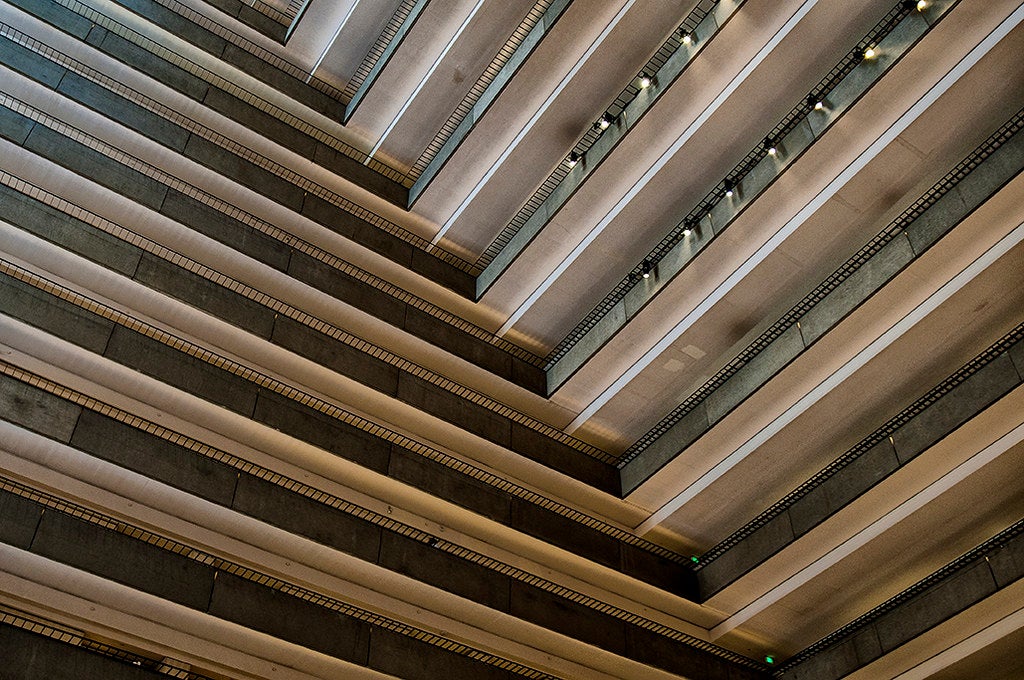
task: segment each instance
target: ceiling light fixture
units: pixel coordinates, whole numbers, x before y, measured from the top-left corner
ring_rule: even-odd
[[[606,113],[601,116],[601,117],[594,125],[595,129],[601,130],[605,130],[611,125],[613,118]]]
[[[869,60],[873,59],[878,55],[874,47],[869,46],[864,50],[863,55],[864,59]]]
[[[641,89],[645,89],[651,86],[652,80],[650,76],[643,72],[641,72],[639,76],[639,85]]]
[[[776,156],[778,151],[775,143],[770,136],[766,137],[763,143],[763,147],[768,155],[774,157]]]
[[[693,33],[686,32],[680,29],[680,39],[683,44],[688,45],[692,45],[694,40],[692,34]]]
[[[580,154],[574,151],[569,154],[567,160],[567,164],[569,168],[575,167],[581,159]]]
[[[916,8],[919,12],[923,11],[927,8],[928,4],[927,0],[918,0],[916,4]]]
[[[807,97],[807,104],[810,109],[817,111],[822,111],[824,108],[824,103],[822,99],[812,94]]]
[[[694,222],[691,220],[687,220],[684,225],[683,234],[684,236],[688,236],[692,234],[694,229]]]
[[[641,266],[641,270],[643,278],[646,279],[650,278],[651,270],[651,264],[649,260],[645,259]]]
[[[734,184],[732,180],[726,179],[723,183],[725,190],[725,196],[731,198],[734,194]]]

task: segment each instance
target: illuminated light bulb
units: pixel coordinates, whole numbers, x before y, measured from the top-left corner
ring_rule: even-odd
[[[576,166],[580,159],[580,155],[576,152],[572,152],[568,157],[567,161],[568,167],[572,168]]]
[[[923,11],[927,8],[928,4],[927,0],[918,0],[917,5],[916,3],[916,8],[919,12]]]
[[[823,110],[824,108],[824,104],[823,102],[819,100],[814,105],[814,110],[819,111]]]
[[[651,272],[651,265],[649,260],[644,260],[641,267],[642,275],[644,279],[649,279]]]
[[[734,194],[734,186],[731,180],[724,180],[725,193],[726,197],[731,198]]]
[[[775,658],[771,655],[766,655],[765,658],[765,663],[769,665],[773,665],[775,662]]]
[[[876,51],[873,47],[869,47],[863,51],[863,57],[868,60],[873,59],[878,55]]]
[[[606,130],[611,124],[611,118],[605,113],[599,120],[596,125],[598,129],[602,130]]]
[[[769,156],[775,157],[778,152],[777,148],[774,142],[770,137],[766,137],[763,143],[763,147],[766,151]]]
[[[639,85],[641,89],[645,89],[651,86],[653,80],[645,73],[641,73],[639,77]]]
[[[686,33],[681,37],[681,42],[686,45],[690,45],[693,43],[693,39],[692,34]]]

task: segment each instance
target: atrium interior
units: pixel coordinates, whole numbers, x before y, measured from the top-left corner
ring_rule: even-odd
[[[817,680],[1024,678],[1024,144],[1024,4],[1008,0],[0,0],[0,677],[40,679],[312,680],[318,678]]]

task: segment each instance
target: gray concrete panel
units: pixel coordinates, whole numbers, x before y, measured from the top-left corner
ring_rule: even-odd
[[[216,576],[208,613],[284,640],[360,665],[367,665],[370,625],[346,615],[225,572],[219,571]]]
[[[242,8],[244,7],[243,3],[239,0],[205,0],[206,3],[233,17],[238,17]]]
[[[96,262],[119,273],[130,276],[135,270],[142,251],[75,218],[4,185],[0,185],[0,218],[18,226],[25,230]]]
[[[595,529],[590,528],[563,516],[520,498],[512,498],[510,527],[568,550],[576,554],[617,570],[621,563],[618,540]]]
[[[988,562],[998,588],[1002,588],[1024,577],[1024,534],[1019,534],[1002,546],[988,554]]]
[[[100,85],[73,73],[68,73],[56,89],[60,93],[145,136],[178,152],[182,151],[189,136],[187,131],[164,117],[148,110],[108,90]]]
[[[778,144],[778,148],[781,154],[784,154],[786,158],[791,158],[805,151],[816,140],[816,135],[808,121],[803,118]]]
[[[39,54],[6,38],[0,38],[0,62],[12,69],[49,87],[55,88],[67,72],[65,69]]]
[[[511,615],[532,622],[582,641],[589,643],[616,654],[624,654],[626,647],[626,625],[623,621],[555,595],[523,582],[514,580],[511,585]]]
[[[93,352],[102,352],[108,341],[113,324],[68,302],[63,301],[26,283],[0,273],[0,312],[8,315]]]
[[[317,142],[311,149],[307,157],[311,158],[316,164],[349,180],[396,205],[406,209],[409,192],[403,185],[372,169],[355,158],[333,148],[321,142]]]
[[[0,136],[12,142],[17,145],[23,145],[35,125],[34,121],[6,107],[0,106]]]
[[[221,56],[227,41],[222,38],[158,3],[153,0],[117,0],[118,3],[182,39],[215,56]]]
[[[677,642],[651,631],[631,625],[626,630],[626,646],[625,655],[634,660],[677,673],[684,677],[705,680],[729,680],[729,663],[723,660],[715,659],[708,654],[683,643]]]
[[[324,414],[268,391],[261,389],[253,416],[255,420],[378,472],[387,472],[390,444],[382,439],[375,437]]]
[[[756,530],[742,541],[697,571],[701,594],[704,599],[717,592],[785,547],[795,539],[788,512],[784,511]]]
[[[387,472],[389,476],[429,493],[434,496],[471,510],[490,519],[503,523],[509,523],[511,498],[508,494],[491,486],[424,457],[394,446],[391,453],[391,464]]]
[[[383,628],[375,627],[370,634],[369,666],[374,669],[407,680],[512,680],[520,676],[441,648]]]
[[[237,18],[243,23],[253,28],[264,35],[283,44],[287,37],[289,27],[278,22],[265,14],[243,4],[237,12]]]
[[[111,336],[105,355],[110,359],[197,396],[247,416],[253,412],[257,389],[255,385],[230,373],[121,326],[116,326]]]
[[[1003,354],[990,362],[901,427],[892,435],[896,451],[902,464],[906,462],[951,432],[981,411],[994,401],[1019,384],[1019,379],[1008,355]]]
[[[982,203],[1007,182],[1019,174],[1024,166],[1024,137],[1017,133],[997,149],[975,168],[958,184],[957,188],[965,203],[972,208]]]
[[[974,565],[960,570],[954,575],[939,582],[913,598],[880,617],[874,624],[882,650],[888,652],[990,595],[997,589],[987,562],[980,558]]]
[[[82,409],[67,401],[8,376],[0,375],[0,418],[16,424],[62,442],[68,442],[71,437],[75,422]]]
[[[504,446],[509,446],[510,421],[482,406],[477,405],[442,388],[406,372],[399,374],[397,398],[402,401],[486,439]]]
[[[232,508],[292,533],[297,534],[365,560],[375,562],[378,558],[381,529],[369,522],[272,483],[247,474],[240,474]]]
[[[222,59],[228,63],[251,75],[314,110],[338,121],[342,120],[345,108],[344,104],[335,100],[299,79],[284,72],[234,44],[227,44],[223,52]]]
[[[650,277],[646,279],[640,278],[616,305],[623,305],[625,317],[631,319],[643,309],[668,283],[679,270],[670,268],[671,261],[665,262],[669,258],[664,258],[655,264]],[[608,329],[617,332],[621,326],[616,326]],[[671,253],[678,253],[681,249],[677,247]]]
[[[772,676],[767,672],[718,660],[714,658],[708,662],[713,666],[716,662],[726,666],[728,676],[728,680],[767,680]]]
[[[867,261],[800,319],[801,330],[807,346],[812,344],[843,318],[870,297],[914,258],[914,253],[905,234],[900,234]]]
[[[856,498],[893,472],[901,465],[890,441],[886,439],[873,446],[794,503],[788,509],[795,536],[802,535]]]
[[[410,257],[410,270],[450,289],[468,299],[473,299],[476,294],[476,284],[474,276],[437,257],[418,248],[413,248]]]
[[[794,680],[837,680],[844,677],[860,667],[868,664],[882,655],[882,651],[874,626],[869,627],[797,665],[782,677]]]
[[[791,326],[770,344],[744,365],[723,384],[705,399],[709,423],[715,423],[723,417],[767,382],[804,350],[804,344],[797,326]]]
[[[90,42],[109,55],[179,92],[198,101],[202,101],[209,87],[207,83],[198,77],[153,54],[145,49],[113,33],[104,30],[97,40],[90,39]]]
[[[916,254],[922,253],[950,230],[969,213],[969,209],[964,200],[959,185],[953,187],[933,205],[909,224],[906,229],[906,236],[909,240]],[[973,176],[973,172],[961,182],[969,180]]]
[[[217,87],[211,86],[204,100],[203,104],[250,129],[306,158],[313,159],[315,149],[320,145],[314,138],[283,121],[247,103]]]
[[[359,218],[318,196],[306,193],[300,211],[302,215],[346,238],[354,239],[357,224],[361,222]],[[397,261],[407,267],[410,258],[406,255]]]
[[[410,333],[450,352],[501,377],[507,378],[511,376],[512,355],[482,340],[460,330],[440,319],[426,312],[409,306],[403,326]],[[537,373],[543,374],[540,368],[533,368]]]
[[[618,470],[613,466],[575,449],[533,429],[512,421],[509,447],[513,450],[552,468],[616,496],[620,488]]]
[[[620,469],[622,491],[624,495],[630,492],[700,437],[709,427],[705,403],[700,403],[662,435],[656,439],[636,457]]]
[[[697,599],[697,590],[696,575],[689,566],[677,563],[636,546],[624,543],[620,547],[622,561],[621,571],[648,584],[692,600]]]
[[[765,189],[779,176],[781,161],[777,156],[766,155],[746,173],[741,183],[741,196],[753,197],[757,196]]]
[[[240,252],[283,272],[288,267],[291,250],[287,245],[199,201],[169,188],[166,197],[160,209],[162,214]]]
[[[43,515],[31,547],[32,552],[192,608],[205,610],[213,583],[214,572],[212,568],[185,557],[119,533],[56,511],[46,511]]]
[[[164,439],[135,428],[93,411],[83,410],[70,441],[71,445],[80,450],[156,480],[176,487],[215,503],[228,506],[233,496],[237,474],[235,470]]]
[[[9,492],[0,491],[0,542],[25,550],[29,549],[40,519],[42,515],[42,506]]]
[[[1009,348],[1008,353],[1013,363],[1015,369],[1017,373],[1018,379],[1024,381],[1024,341],[1020,341]]]
[[[379,564],[387,569],[400,573],[500,611],[509,611],[510,593],[510,578],[496,571],[469,561],[420,541],[389,531],[383,533]]]
[[[848,109],[868,90],[887,68],[891,67],[892,55],[902,53],[902,46],[895,45],[890,49],[884,49],[878,44],[877,54],[875,58],[869,60],[865,59],[858,64],[838,83],[829,91],[827,100],[833,114],[837,114]]]
[[[511,362],[511,372],[510,379],[513,383],[542,396],[548,396],[546,388],[546,377],[543,369],[533,364],[513,356]]]
[[[101,153],[41,125],[36,125],[26,140],[24,147],[64,167],[150,208],[158,210],[167,191],[166,186],[151,178],[129,168]]]
[[[105,656],[74,644],[66,643],[5,624],[0,624],[0,657],[3,661],[5,677],[20,680],[121,680],[166,679],[168,675],[146,668],[138,667],[127,661]]]
[[[134,279],[148,287],[166,294],[263,338],[269,338],[274,327],[275,312],[271,309],[159,257],[145,252],[141,259]]]
[[[183,151],[185,156],[293,210],[299,210],[302,204],[304,191],[299,187],[216,144],[197,135],[191,135]]]
[[[95,48],[100,49],[109,31],[101,26],[92,23],[84,39],[85,43]]]
[[[357,308],[370,313],[375,317],[397,327],[402,327],[405,321],[407,305],[400,300],[336,269],[309,255],[296,251],[291,257],[287,271],[290,276],[319,290]]]
[[[349,377],[382,393],[394,396],[399,390],[399,369],[362,351],[336,340],[290,318],[283,316],[279,316],[273,326],[272,341],[280,346],[312,360],[318,364]]]

